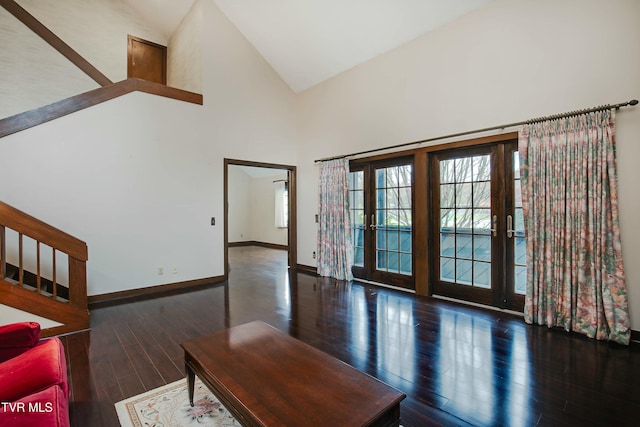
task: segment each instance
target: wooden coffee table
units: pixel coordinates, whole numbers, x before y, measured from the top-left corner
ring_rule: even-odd
[[[193,405],[194,380],[196,374],[244,426],[332,426],[399,426],[399,402],[406,397],[403,393],[331,356],[316,349],[262,322],[256,321],[197,338],[180,344],[185,352],[185,363],[188,376],[189,398]]]

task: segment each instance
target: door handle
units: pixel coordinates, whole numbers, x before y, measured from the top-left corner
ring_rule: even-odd
[[[513,220],[512,215],[507,215],[507,236],[508,238],[512,238],[515,233],[515,231],[513,228]]]
[[[497,236],[497,215],[493,215],[492,220],[492,225],[490,231],[491,231],[493,236]]]
[[[375,217],[374,214],[371,214],[371,218],[370,227],[372,230],[376,229],[375,221]]]

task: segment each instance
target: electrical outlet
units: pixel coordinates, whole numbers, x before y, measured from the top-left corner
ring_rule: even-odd
[[[315,223],[319,223],[319,215],[317,214],[315,214]]]
[[[313,251],[312,255],[313,259],[316,259],[316,251]]]
[[[177,267],[175,266],[174,265],[171,269],[171,273],[173,274],[177,274],[178,270],[177,272]]]
[[[157,274],[160,275],[164,275],[164,268],[162,267],[158,267],[157,270]]]

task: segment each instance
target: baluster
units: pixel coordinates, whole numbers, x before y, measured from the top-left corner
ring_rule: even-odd
[[[6,276],[6,259],[5,238],[5,227],[0,225],[0,279],[4,279]]]
[[[22,287],[23,285],[24,276],[23,263],[23,234],[19,232],[19,286]]]
[[[53,271],[53,275],[52,279],[53,285],[52,283],[53,289],[53,299],[57,299],[57,288],[56,267],[56,249],[52,247],[52,253]]]
[[[37,263],[37,274],[36,283],[37,293],[41,293],[41,270],[40,245],[40,241],[36,241]]]

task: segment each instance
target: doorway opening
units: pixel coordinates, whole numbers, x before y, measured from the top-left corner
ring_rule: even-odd
[[[224,269],[224,276],[228,279],[229,269],[229,247],[247,244],[278,248],[287,250],[287,265],[290,270],[297,269],[297,241],[296,186],[296,166],[275,164],[232,159],[224,159],[224,209],[225,213],[224,228]],[[247,186],[241,183],[242,176],[246,176],[248,181],[253,182],[254,196],[241,193],[249,191]],[[243,223],[250,223],[255,231],[251,231],[248,227],[243,228]],[[267,198],[261,202],[262,197]],[[255,206],[251,206],[252,200]],[[272,240],[267,242],[261,240]]]

